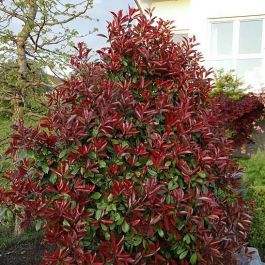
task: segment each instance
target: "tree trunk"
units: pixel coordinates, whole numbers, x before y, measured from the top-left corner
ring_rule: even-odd
[[[26,44],[31,32],[36,25],[35,21],[38,9],[37,0],[28,0],[28,5],[29,7],[28,12],[25,16],[27,19],[22,28],[16,39],[17,52],[18,74],[19,72],[18,81],[18,85],[15,92],[14,99],[12,102],[14,112],[12,118],[14,122],[17,122],[23,115],[24,100],[23,95],[23,86],[28,82],[27,77],[28,69],[27,65],[26,48]],[[21,226],[21,221],[19,217],[15,214],[15,223],[14,234],[19,235],[23,233]],[[20,210],[18,205],[15,205],[16,212]]]
[[[25,83],[27,83],[27,77],[28,69],[27,65],[26,48],[26,44],[30,34],[35,26],[36,26],[35,21],[38,9],[37,0],[28,0],[28,7],[29,5],[28,13],[24,17],[28,19],[24,24],[16,39],[17,52],[16,57],[17,55],[18,71],[19,74],[18,79],[18,87],[16,88],[15,95],[14,99],[12,103],[14,111],[13,118],[15,122],[21,118],[23,114],[23,103],[24,101],[22,88]]]

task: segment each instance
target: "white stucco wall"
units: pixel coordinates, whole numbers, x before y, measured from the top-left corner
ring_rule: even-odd
[[[195,35],[201,43],[203,52],[207,49],[208,28],[209,19],[220,18],[224,18],[244,16],[258,16],[262,15],[265,16],[265,0],[139,0],[140,3],[143,9],[150,7],[151,8],[155,7],[155,13],[156,15],[165,19],[174,20],[174,24],[178,30],[185,29],[189,29],[189,36]]]
[[[189,26],[190,21],[189,17],[190,11],[190,0],[168,1],[157,1],[145,0],[140,2],[142,5],[143,9],[150,7],[152,8],[155,7],[155,11],[156,15],[165,19],[172,20],[174,20],[177,27],[178,28],[183,29],[187,29]]]
[[[259,17],[265,18],[265,0],[138,0],[143,9],[148,8],[155,8],[155,15],[165,19],[173,20],[177,30],[184,30],[189,29],[189,36],[196,35],[197,41],[201,44],[199,48],[203,53],[207,61],[209,51],[210,21],[217,19],[230,19],[234,17],[252,18]],[[265,55],[265,39],[263,39],[263,55]],[[265,61],[264,63],[264,77],[265,75]],[[265,28],[264,31],[263,29],[264,34],[263,38],[265,38]],[[264,60],[265,60],[265,56],[263,56]]]

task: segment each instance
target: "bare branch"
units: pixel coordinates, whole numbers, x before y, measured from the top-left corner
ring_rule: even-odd
[[[0,11],[1,11],[8,15],[12,17],[15,17],[20,20],[26,23],[27,21],[24,17],[17,13],[13,11],[11,11],[3,7],[0,7]]]
[[[90,5],[90,4],[88,1],[83,11],[81,11],[75,14],[71,14],[69,18],[67,19],[55,22],[47,22],[46,25],[48,26],[52,26],[65,24],[85,14],[88,9],[89,9]]]
[[[39,27],[38,33],[36,38],[34,52],[38,51],[37,50],[37,46],[40,36],[40,34],[45,25],[46,21],[46,17],[44,15],[43,21],[41,25]]]
[[[10,101],[14,99],[16,97],[9,97],[1,96],[0,99],[2,101]]]

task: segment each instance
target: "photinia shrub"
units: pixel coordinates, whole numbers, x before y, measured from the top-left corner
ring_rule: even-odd
[[[14,127],[15,131],[8,153],[13,157],[15,169],[4,174],[12,188],[1,192],[2,201],[20,206],[24,225],[33,222],[44,231],[44,241],[54,247],[52,252],[46,252],[42,264],[143,264],[215,264],[233,264],[235,253],[245,245],[250,222],[249,209],[237,192],[238,184],[233,175],[238,169],[229,157],[232,150],[212,107],[213,101],[208,95],[212,88],[210,74],[200,63],[201,55],[196,50],[195,38],[190,38],[180,43],[173,43],[172,23],[155,18],[149,10],[144,15],[134,9],[129,9],[129,14],[113,13],[113,21],[108,24],[108,36],[109,46],[99,51],[100,61],[94,62],[89,61],[90,51],[80,42],[77,55],[71,58],[71,62],[76,71],[70,80],[50,95],[48,115],[42,119],[37,129],[27,127],[21,122]]]
[[[218,112],[221,120],[226,128],[232,132],[232,139],[236,147],[242,146],[244,143],[251,142],[251,135],[255,129],[255,122],[262,118],[264,114],[264,105],[259,97],[258,97],[253,94],[249,93],[237,100],[230,99],[226,94],[221,94],[216,97],[216,112]]]

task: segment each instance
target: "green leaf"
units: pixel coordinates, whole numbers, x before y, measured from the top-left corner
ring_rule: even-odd
[[[190,261],[191,265],[195,265],[197,262],[197,260],[198,258],[196,253],[193,253],[190,259]]]
[[[49,180],[52,184],[55,184],[57,180],[57,175],[53,173],[53,174],[50,175]]]
[[[153,161],[149,159],[146,163],[147,166],[149,166],[153,165]]]
[[[97,159],[97,153],[93,151],[88,154],[89,158],[93,160]]]
[[[202,178],[205,178],[206,176],[205,172],[201,171],[199,173],[198,171],[198,175]]]
[[[176,182],[174,181],[176,180],[171,180],[168,185],[168,189],[171,190],[173,190],[177,188],[178,187],[178,183]]]
[[[126,233],[129,231],[130,227],[126,221],[125,220],[122,226],[122,230],[125,234]]]
[[[42,221],[41,220],[37,220],[35,226],[36,231],[39,231],[41,227],[42,223]]]
[[[113,220],[116,222],[118,222],[121,218],[120,214],[118,212],[114,212],[112,215]]]
[[[47,165],[42,165],[42,169],[44,173],[48,174],[49,170],[49,166]]]
[[[119,220],[117,220],[116,224],[119,225],[121,225],[123,223],[124,219],[123,217],[120,217]]]
[[[78,151],[78,147],[75,145],[71,147],[71,151],[74,153],[77,153]]]
[[[154,177],[157,176],[157,172],[149,168],[148,169],[148,173],[152,176]]]
[[[96,137],[97,136],[99,132],[98,128],[93,128],[92,132],[92,136]]]
[[[191,234],[190,235],[191,240],[195,242],[196,240],[195,236]]]
[[[95,218],[98,220],[101,218],[102,210],[97,210],[95,214]]]
[[[129,145],[127,141],[122,141],[122,147],[128,147]]]
[[[170,196],[169,193],[166,197],[166,202],[167,204],[171,204],[172,200],[171,194]]]
[[[141,244],[142,240],[142,236],[138,235],[134,235],[136,236],[133,236],[132,240],[132,244],[133,246],[137,246]]]
[[[179,231],[183,229],[185,225],[185,223],[181,222],[177,225],[177,228]]]
[[[99,164],[99,168],[105,168],[107,165],[105,161],[104,160],[100,160],[98,163]]]
[[[63,226],[67,226],[70,227],[72,225],[66,220],[63,221]]]
[[[180,260],[184,259],[187,255],[188,254],[188,250],[187,250],[183,252],[182,252],[179,257]]]
[[[85,168],[81,167],[80,172],[82,175],[85,173]]]
[[[22,150],[19,152],[18,159],[20,160],[27,157],[28,156],[28,152],[26,150]]]
[[[123,161],[121,160],[119,160],[115,163],[119,166],[123,165]]]
[[[74,167],[71,173],[74,175],[76,175],[80,169],[79,165],[78,165],[74,166]]]
[[[118,140],[114,139],[111,140],[112,144],[116,145],[120,143]]]
[[[76,207],[77,203],[76,201],[72,201],[71,205],[71,209],[74,209]]]
[[[185,251],[185,249],[178,245],[177,246],[177,255],[179,255]]]
[[[160,237],[164,237],[164,231],[162,229],[158,229],[157,231]]]
[[[169,167],[171,165],[171,161],[167,161],[165,164],[166,167]]]
[[[64,150],[60,152],[59,157],[60,159],[66,156],[67,152],[67,149],[64,149]]]
[[[204,182],[204,180],[202,179],[196,179],[196,182],[200,184],[203,184]]]
[[[103,231],[107,231],[108,229],[108,228],[105,224],[101,223],[100,224],[100,225]]]
[[[97,200],[102,196],[101,193],[98,192],[94,192],[91,196],[92,199]]]
[[[110,233],[109,232],[105,232],[104,235],[105,238],[108,242],[110,239]]]
[[[191,244],[189,243],[191,242],[189,234],[186,234],[183,239],[183,241],[187,243],[187,244]]]
[[[82,240],[82,242],[83,246],[88,247],[86,246],[90,246],[91,242],[90,240]]]

